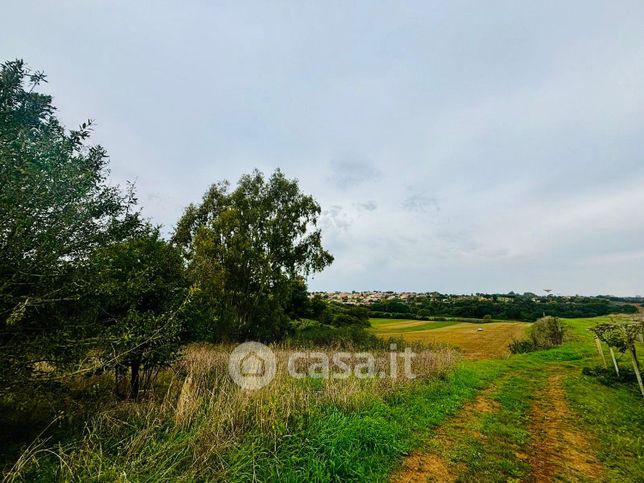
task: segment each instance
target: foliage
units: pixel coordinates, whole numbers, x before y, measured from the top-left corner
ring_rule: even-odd
[[[316,320],[326,325],[336,327],[355,327],[366,328],[370,326],[369,319],[369,312],[366,307],[348,304],[327,303],[317,295],[309,299],[306,285],[303,279],[299,278],[291,282],[291,287],[286,307],[289,317],[294,320],[302,318]]]
[[[135,200],[132,190],[124,192],[107,184],[107,155],[102,147],[86,145],[92,122],[83,123],[77,131],[66,131],[56,117],[51,97],[37,92],[36,88],[46,79],[43,73],[30,71],[21,60],[2,64],[0,72],[0,346],[2,350],[1,386],[19,382],[37,373],[77,361],[80,353],[87,352],[88,328],[83,306],[84,299],[91,290],[91,276],[87,276],[88,261],[97,248],[123,239],[131,234],[139,224],[138,213],[133,210]]]
[[[536,321],[530,328],[530,337],[535,346],[542,348],[547,348],[561,345],[563,342],[566,329],[562,321],[557,317],[544,317]]]
[[[328,304],[325,309],[320,315],[319,319],[321,322],[332,326],[339,327],[353,326],[366,328],[370,326],[369,319],[369,311],[364,307],[352,305]]]
[[[527,340],[513,340],[509,345],[509,349],[511,353],[523,353],[560,346],[563,343],[566,330],[565,326],[559,318],[555,317],[543,317],[531,325],[529,332],[529,336]]]
[[[101,340],[102,358],[107,366],[116,369],[117,381],[130,369],[130,387],[126,390],[117,384],[120,394],[137,398],[140,386],[149,386],[151,377],[159,368],[170,362],[179,347],[180,321],[177,312],[185,297],[186,285],[181,257],[177,249],[159,237],[158,229],[148,228],[146,232],[120,243],[98,250],[91,262],[96,274],[95,298],[97,310],[96,318],[97,328]],[[140,375],[143,370],[143,385]]]
[[[619,352],[623,353],[631,347],[633,347],[636,340],[641,337],[644,332],[644,321],[636,321],[629,323],[614,323],[616,322],[598,324],[590,329],[599,339],[611,347],[616,348]]]
[[[396,299],[377,301],[369,306],[371,317],[428,320],[435,320],[437,316],[463,318],[484,319],[488,316],[495,320],[507,320],[534,321],[543,316],[552,316],[573,318],[602,316],[612,313],[637,313],[637,308],[632,305],[625,305],[607,297],[558,297],[554,296],[540,297],[533,294],[497,294],[451,295],[434,293],[429,295],[420,295],[405,301]]]
[[[521,354],[530,352],[538,350],[538,348],[533,341],[528,339],[520,340],[515,339],[510,342],[508,347],[510,352],[513,354]]]
[[[188,262],[191,280],[199,287],[201,294],[195,302],[205,307],[198,315],[205,318],[216,338],[273,340],[285,335],[288,325],[292,289],[300,278],[321,270],[332,262],[333,258],[322,246],[320,229],[315,228],[321,209],[312,197],[301,193],[297,181],[289,180],[278,170],[267,179],[258,171],[242,177],[232,192],[226,182],[213,185],[204,196],[201,205],[189,205],[177,226],[173,239],[182,249]]]
[[[291,335],[287,338],[287,342],[297,345],[303,345],[307,347],[336,347],[370,349],[381,349],[389,347],[388,342],[368,332],[362,327],[357,325],[335,326],[329,325],[313,320],[304,319],[292,323]]]

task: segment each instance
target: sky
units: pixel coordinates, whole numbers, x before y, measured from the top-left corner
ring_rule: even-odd
[[[233,181],[256,168],[268,173],[279,167],[320,203],[323,242],[336,258],[332,266],[308,281],[311,290],[357,290],[436,291],[458,293],[554,290],[558,294],[644,294],[644,1],[316,1],[67,1],[3,0],[0,61],[20,58],[49,76],[44,91],[53,95],[60,119],[72,129],[88,118],[96,120],[93,140],[109,150],[113,182],[135,181],[144,213],[169,233],[187,204],[198,201],[209,185],[224,178]]]

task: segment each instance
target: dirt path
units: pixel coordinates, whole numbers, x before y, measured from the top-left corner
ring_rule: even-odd
[[[402,469],[390,480],[395,483],[417,483],[430,481],[443,482],[455,482],[465,469],[462,465],[454,465],[445,459],[446,450],[455,446],[459,440],[466,436],[478,438],[482,436],[472,429],[481,414],[490,413],[498,410],[498,403],[489,398],[492,393],[496,391],[496,386],[492,386],[484,391],[471,402],[465,405],[456,416],[437,429],[430,443],[431,449],[412,453],[405,461]]]
[[[545,389],[533,406],[530,426],[533,442],[531,446],[529,462],[532,469],[530,480],[535,482],[550,481],[562,477],[569,481],[599,481],[605,469],[598,461],[585,435],[573,425],[574,418],[566,401],[562,385],[563,374],[559,371],[550,375]]]
[[[563,368],[553,368],[545,375],[542,370],[511,376],[521,378],[528,390],[523,415],[514,420],[516,425],[504,427],[519,431],[527,431],[528,437],[521,444],[515,444],[510,440],[504,441],[492,432],[486,433],[485,420],[505,421],[503,409],[497,400],[515,381],[497,381],[498,386],[492,386],[480,393],[476,399],[461,409],[454,417],[438,428],[423,449],[408,456],[399,472],[394,475],[391,481],[399,483],[435,481],[442,482],[469,481],[504,481],[508,480],[534,482],[567,481],[601,481],[604,469],[597,459],[586,436],[574,424],[575,419],[565,398],[562,381],[565,374]],[[503,468],[506,461],[515,461],[519,478],[510,478],[489,468]],[[481,448],[475,459],[458,459],[464,450],[472,451],[472,446]],[[506,448],[505,461],[502,465],[495,458],[501,457],[500,446]],[[481,468],[488,468],[487,473],[481,472]]]

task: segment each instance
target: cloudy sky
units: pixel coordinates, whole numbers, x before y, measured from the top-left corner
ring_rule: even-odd
[[[278,166],[321,202],[324,241],[336,258],[334,265],[310,281],[311,289],[435,290],[460,293],[553,289],[560,294],[644,294],[644,3],[640,1],[340,1],[294,2],[196,1],[51,1],[3,0],[0,59],[21,58],[49,75],[47,91],[54,95],[60,116],[70,128],[91,117],[97,121],[94,139],[109,150],[114,181],[135,180],[145,214],[170,231],[186,204],[198,200],[209,184],[221,179],[234,180],[256,167],[268,173]]]

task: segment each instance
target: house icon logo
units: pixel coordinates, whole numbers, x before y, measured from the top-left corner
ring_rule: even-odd
[[[263,344],[256,342],[246,342],[236,347],[230,355],[228,365],[229,373],[234,382],[244,389],[258,389],[268,384],[274,378],[276,371],[276,360],[275,355],[269,347]]]
[[[266,365],[264,360],[259,355],[254,352],[250,352],[245,355],[241,361],[240,366],[240,372],[243,377],[261,377],[265,374],[266,370]]]

